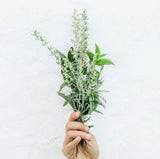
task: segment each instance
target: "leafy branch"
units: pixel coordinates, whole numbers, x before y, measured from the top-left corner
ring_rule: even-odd
[[[66,55],[61,52],[50,45],[50,41],[45,40],[45,38],[36,30],[32,33],[36,40],[40,41],[42,45],[46,47],[50,51],[51,55],[55,56],[57,62],[61,67],[61,73],[64,80],[59,89],[58,94],[60,96],[65,100],[63,106],[66,106],[68,104],[72,107],[74,111],[81,111],[81,117],[76,120],[84,123],[90,120],[90,115],[94,112],[104,114],[98,110],[98,106],[105,108],[106,99],[102,98],[101,92],[105,92],[105,90],[100,90],[100,88],[104,82],[102,78],[100,77],[103,69],[104,69],[105,65],[115,65],[110,59],[106,58],[107,54],[101,52],[99,46],[95,43],[95,49],[94,53],[88,50],[88,27],[87,19],[88,21],[86,10],[83,10],[82,13],[78,13],[76,8],[73,13],[73,25],[72,23],[73,29],[74,39],[70,40],[74,43],[73,44]],[[69,95],[61,91],[66,87],[70,90]],[[88,126],[93,128],[93,125]]]

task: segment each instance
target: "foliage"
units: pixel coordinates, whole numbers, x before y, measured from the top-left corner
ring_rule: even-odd
[[[60,87],[59,91],[56,93],[60,96],[65,100],[63,106],[70,104],[74,111],[81,110],[81,117],[77,120],[84,123],[88,121],[92,112],[103,113],[96,109],[100,106],[105,107],[106,100],[102,97],[100,93],[104,91],[99,89],[104,81],[100,77],[101,73],[105,65],[115,65],[109,58],[103,58],[108,54],[101,53],[99,46],[95,43],[95,53],[88,51],[88,36],[87,31],[88,31],[86,10],[79,14],[75,8],[73,15],[73,22],[72,26],[73,26],[74,39],[72,39],[73,45],[69,50],[67,55],[65,55],[61,52],[48,44],[50,43],[44,39],[36,29],[34,32],[34,36],[36,40],[40,40],[41,44],[47,47],[51,54],[55,56],[57,62],[61,67],[61,73],[64,81]],[[64,87],[70,88],[70,94],[61,93]]]

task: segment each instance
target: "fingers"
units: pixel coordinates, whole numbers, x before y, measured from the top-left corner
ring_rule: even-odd
[[[75,139],[68,144],[63,146],[62,152],[67,156],[67,154],[70,154],[71,152],[77,145],[81,140],[81,137],[79,136],[78,135]]]
[[[77,137],[65,147],[69,150],[70,150],[74,148],[75,148],[76,145],[81,141],[81,137],[79,136],[77,136]]]
[[[80,138],[83,139],[88,140],[88,141],[92,139],[92,138],[91,134],[85,132],[79,131],[71,130],[67,132],[66,131],[66,136],[64,142],[63,141],[63,146],[64,146],[68,144],[72,141],[74,140],[72,139],[74,139],[78,136],[82,137]]]
[[[74,138],[77,138],[75,137],[80,136],[82,139],[89,140],[91,139],[91,135],[88,133],[80,131],[75,131],[71,130],[66,133],[68,134],[66,134],[68,139],[71,140]]]
[[[76,111],[78,112],[74,112],[70,115],[69,120],[70,121],[74,121],[80,117],[80,111]]]
[[[70,130],[80,130],[85,132],[89,132],[89,130],[88,126],[87,126],[84,124],[80,122],[72,121],[73,122],[68,122],[66,125],[66,132]]]
[[[80,136],[80,138],[85,139],[89,139],[90,137],[89,133],[87,136],[87,134],[89,131],[88,125],[87,127],[84,123],[82,123],[74,120],[77,119],[80,117],[80,113],[82,112],[78,111],[77,112],[73,112],[70,116],[68,122],[66,124],[66,128],[65,126],[66,131],[66,135],[65,140],[63,144],[64,145],[68,145],[71,141],[72,143],[74,139],[75,140],[76,137]]]
[[[82,139],[92,142],[93,139],[94,141],[94,135],[89,132],[89,128],[83,123],[76,121],[74,121],[80,117],[80,113],[82,112],[78,111],[77,112],[73,112],[70,116],[66,125],[66,134],[65,139],[63,143],[63,153],[65,153],[63,154],[70,153],[72,149],[73,151],[77,145],[81,140]]]

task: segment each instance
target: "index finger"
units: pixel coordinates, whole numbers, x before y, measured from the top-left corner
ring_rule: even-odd
[[[75,111],[77,112],[73,112],[70,116],[68,121],[71,122],[69,121],[74,121],[80,117],[80,111]]]

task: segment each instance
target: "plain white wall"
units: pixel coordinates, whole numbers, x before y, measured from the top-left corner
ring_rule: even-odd
[[[90,130],[97,138],[98,143],[100,147],[100,159],[160,159],[160,99],[160,39],[160,4],[158,0],[114,0],[110,1],[102,0],[43,0],[7,0],[1,1],[0,6],[0,156],[4,159],[62,159],[64,157],[61,151],[64,138],[64,127],[69,116],[72,111],[70,106],[63,108],[63,99],[56,94],[62,81],[59,65],[57,65],[53,56],[49,56],[49,51],[33,38],[32,34],[34,29],[39,30],[47,39],[51,41],[52,45],[65,53],[72,44],[70,40],[73,36],[72,31],[72,14],[74,8],[81,9],[87,8],[89,23],[89,47],[92,52],[94,48],[95,41],[104,53],[108,53],[108,57],[113,60],[116,65],[106,67],[102,75],[104,78],[103,88],[111,92],[103,94],[107,101],[107,108],[103,110],[104,116],[94,113],[90,122],[96,126]]]

